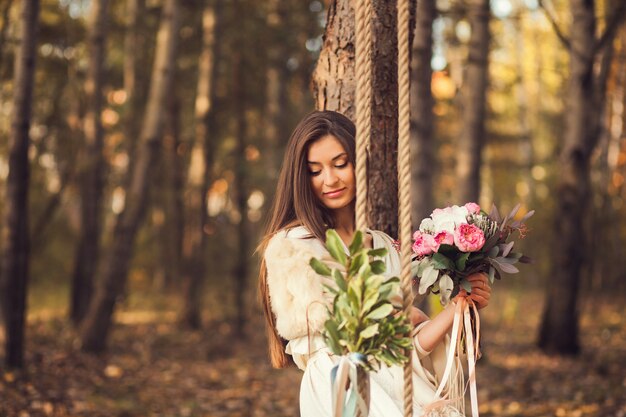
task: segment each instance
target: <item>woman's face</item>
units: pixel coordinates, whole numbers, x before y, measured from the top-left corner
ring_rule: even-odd
[[[324,206],[332,210],[336,210],[346,207],[354,200],[356,193],[356,184],[353,164],[349,160],[348,154],[338,140],[332,134],[321,138],[310,145],[308,150],[307,161],[311,184],[314,193]]]

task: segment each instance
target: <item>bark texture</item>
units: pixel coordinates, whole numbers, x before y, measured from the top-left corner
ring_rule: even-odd
[[[397,110],[397,62],[396,1],[373,0],[372,47],[372,109],[371,132],[368,166],[368,223],[371,228],[384,231],[392,236],[397,236],[397,198],[397,137],[398,133]],[[355,120],[355,25],[354,0],[335,0],[329,8],[323,46],[313,77],[313,90],[317,110],[335,110]]]
[[[89,46],[89,61],[85,86],[86,110],[83,127],[84,135],[84,154],[80,161],[79,177],[81,192],[81,222],[80,235],[76,251],[71,294],[70,317],[76,325],[83,319],[92,296],[93,284],[100,252],[102,193],[103,195],[105,163],[103,153],[103,128],[100,117],[103,103],[102,91],[104,78],[104,67],[108,0],[92,1],[88,32]]]
[[[175,60],[179,20],[179,0],[167,0],[163,8],[160,26],[157,37],[156,51],[146,112],[144,118],[136,160],[131,162],[132,175],[125,196],[125,206],[117,218],[114,229],[111,248],[102,266],[102,275],[86,316],[80,327],[80,334],[83,350],[96,352],[104,350],[117,298],[124,289],[132,256],[136,233],[144,217],[148,201],[148,185],[156,159],[159,153],[163,132],[163,122],[168,93],[171,89]]]
[[[30,176],[28,154],[30,141],[29,137],[34,79],[39,9],[39,0],[21,2],[21,6],[19,35],[14,64],[14,87],[13,106],[9,142],[9,171],[6,183],[6,205],[4,209],[2,236],[1,294],[6,333],[5,346],[5,365],[10,368],[23,366],[24,350],[24,337],[26,313],[26,298],[29,275],[29,253],[30,249],[28,211],[28,191]]]
[[[416,229],[421,220],[429,216],[434,208],[433,187],[433,174],[435,167],[433,120],[434,120],[433,109],[434,102],[431,89],[432,73],[431,65],[433,38],[432,30],[433,22],[436,16],[436,9],[434,1],[419,1],[417,7],[415,36],[412,47],[411,80],[411,144],[412,208],[412,221]]]
[[[471,0],[467,2],[469,21],[471,25],[471,33],[469,47],[469,56],[462,88],[463,110],[463,117],[462,129],[459,139],[457,156],[457,191],[459,204],[471,201],[478,201],[480,193],[480,178],[481,154],[484,142],[486,110],[486,96],[488,85],[488,58],[490,38],[489,27],[490,13],[489,0]]]

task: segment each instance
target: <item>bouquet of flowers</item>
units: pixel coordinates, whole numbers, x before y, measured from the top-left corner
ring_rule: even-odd
[[[462,288],[471,293],[471,287],[466,277],[477,272],[487,272],[491,283],[496,279],[501,279],[501,273],[518,273],[516,262],[529,263],[530,259],[521,253],[512,251],[515,243],[511,238],[515,231],[523,238],[527,230],[524,222],[533,215],[535,211],[529,211],[519,220],[513,220],[520,208],[519,204],[506,216],[502,219],[494,204],[489,214],[482,210],[478,204],[470,202],[462,206],[453,206],[434,210],[430,217],[422,220],[418,231],[414,232],[412,249],[415,255],[413,262],[413,275],[419,278],[418,294],[424,294],[429,291],[439,295],[443,305],[447,304]]]

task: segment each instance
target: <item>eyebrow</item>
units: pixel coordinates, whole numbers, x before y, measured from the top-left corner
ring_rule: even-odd
[[[332,158],[332,161],[334,161],[342,157],[347,157],[347,153],[345,152],[342,153]],[[307,161],[307,164],[316,164],[320,165],[322,163],[318,162],[312,161]]]

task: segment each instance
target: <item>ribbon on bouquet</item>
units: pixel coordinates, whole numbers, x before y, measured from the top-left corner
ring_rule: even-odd
[[[361,397],[358,387],[358,366],[363,366],[366,362],[366,356],[360,353],[353,353],[341,357],[340,362],[331,370],[331,389],[333,417],[352,417],[357,416],[357,410],[360,410],[360,416],[365,417],[368,415],[368,404],[365,398]]]
[[[471,408],[473,417],[479,417],[476,383],[475,368],[476,363],[480,355],[479,345],[480,335],[480,321],[476,305],[471,299],[465,297],[459,299],[456,304],[450,343],[447,355],[447,361],[445,370],[435,394],[433,402],[424,407],[424,414],[428,415],[429,411],[433,410],[450,402],[463,399],[450,399],[448,394],[442,395],[443,391],[449,380],[454,360],[455,353],[459,351],[462,346],[461,337],[464,332],[465,336],[466,348],[469,374],[467,384],[463,390],[461,397],[463,397],[469,384]],[[476,341],[474,338],[470,313],[472,309],[474,313],[476,335]]]

